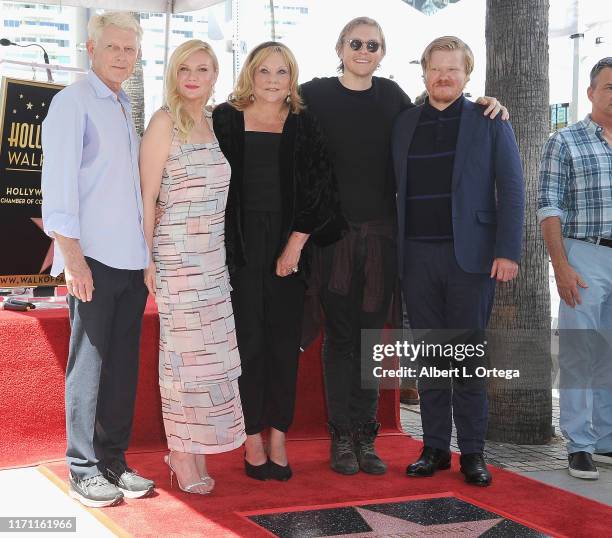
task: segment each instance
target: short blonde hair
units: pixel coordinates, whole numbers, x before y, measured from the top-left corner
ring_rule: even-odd
[[[282,55],[284,61],[289,68],[290,76],[290,100],[289,107],[291,112],[297,114],[305,107],[298,91],[298,80],[299,74],[298,65],[294,55],[288,47],[280,42],[269,41],[260,44],[249,53],[241,70],[237,81],[233,91],[228,98],[229,103],[237,109],[242,110],[246,109],[251,103],[251,99],[253,92],[255,72],[269,55],[273,53],[278,53]]]
[[[421,57],[420,62],[421,64],[424,75],[425,73],[432,54],[435,51],[448,51],[459,50],[464,53],[465,71],[468,76],[472,73],[474,66],[474,56],[469,46],[459,38],[454,36],[444,36],[436,39],[429,44],[424,51]]]
[[[348,35],[352,30],[361,25],[367,25],[376,28],[380,36],[382,54],[386,55],[386,43],[384,34],[382,28],[378,22],[371,18],[363,16],[355,18],[350,21],[342,28],[337,41],[335,49],[338,57],[341,57],[344,44]],[[344,65],[341,59],[337,72],[344,72]]]
[[[124,30],[130,30],[135,32],[137,36],[138,44],[142,41],[143,30],[138,22],[129,12],[123,11],[108,11],[101,14],[92,16],[88,23],[88,36],[90,40],[97,42],[105,28],[112,25]]]
[[[185,42],[175,49],[170,58],[167,68],[165,80],[165,94],[164,99],[174,123],[179,132],[179,137],[184,143],[188,138],[189,134],[195,123],[190,114],[185,110],[182,99],[179,93],[177,84],[178,70],[180,66],[188,57],[197,52],[202,51],[209,55],[212,61],[215,73],[219,73],[219,66],[217,58],[211,46],[205,42],[197,39],[193,39]]]

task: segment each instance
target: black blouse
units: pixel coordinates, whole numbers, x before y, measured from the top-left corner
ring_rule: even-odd
[[[347,228],[347,223],[340,211],[336,185],[326,147],[320,130],[313,116],[306,111],[296,114],[291,113],[287,116],[280,139],[279,174],[280,178],[282,235],[278,249],[279,256],[293,231],[311,234],[311,240],[322,246],[333,243],[342,237]],[[245,208],[244,194],[245,172],[245,135],[244,114],[228,103],[223,103],[213,110],[213,128],[221,149],[231,167],[231,176],[225,218],[225,237],[228,268],[232,274],[236,267],[246,265],[243,222]],[[310,239],[300,258],[300,273],[305,276],[308,272]]]
[[[282,204],[281,200],[280,151],[281,133],[253,131],[245,131],[244,178],[244,205],[246,210],[251,211],[281,212]]]

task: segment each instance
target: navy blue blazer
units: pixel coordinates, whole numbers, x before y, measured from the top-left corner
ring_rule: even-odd
[[[525,201],[524,182],[520,157],[513,130],[509,122],[500,120],[499,116],[492,120],[483,115],[484,107],[465,100],[462,109],[452,179],[452,218],[455,255],[460,268],[469,273],[490,273],[494,258],[507,258],[518,262],[521,256]],[[397,187],[399,274],[403,276],[407,171],[407,156],[423,105],[402,111],[395,120],[392,137],[392,155]]]

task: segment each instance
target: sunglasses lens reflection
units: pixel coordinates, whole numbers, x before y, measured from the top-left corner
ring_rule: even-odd
[[[353,51],[358,51],[363,47],[364,43],[361,39],[353,39],[349,41],[349,45]],[[380,46],[378,42],[373,40],[370,40],[365,43],[368,51],[373,53],[377,51]]]

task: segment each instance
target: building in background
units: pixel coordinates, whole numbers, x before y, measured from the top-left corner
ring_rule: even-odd
[[[210,42],[217,54],[221,66],[215,93],[216,102],[224,101],[231,91],[235,73],[240,67],[248,51],[261,42],[271,39],[274,19],[274,37],[285,43],[294,51],[299,63],[301,82],[316,76],[334,76],[338,62],[334,48],[338,33],[349,19],[362,15],[372,16],[381,23],[387,38],[387,53],[376,75],[392,78],[412,96],[418,95],[423,89],[419,57],[426,44],[439,35],[455,34],[470,44],[476,57],[476,68],[466,89],[473,96],[483,94],[486,70],[485,38],[484,33],[486,0],[385,0],[381,2],[365,0],[226,0],[216,5],[196,12],[173,15],[170,21],[169,52],[186,39],[197,38]],[[566,103],[572,103],[573,63],[579,63],[577,110],[579,119],[584,116],[589,105],[585,91],[589,70],[596,60],[609,54],[612,37],[612,3],[598,0],[555,0],[550,7],[550,52],[551,126],[563,125],[571,118]],[[0,0],[0,36],[20,44],[37,43],[47,48],[51,63],[88,69],[88,61],[84,46],[86,39],[86,25],[92,10],[80,8]],[[140,17],[144,32],[142,44],[146,119],[162,104],[166,15],[159,13],[142,13]],[[0,47],[0,58],[42,63],[42,54],[39,48]],[[0,64],[0,74],[20,78],[32,78],[32,69]],[[66,85],[75,77],[68,72],[56,72],[55,80]],[[575,41],[569,38],[577,29],[580,36],[579,62],[575,62]],[[47,79],[43,70],[36,73],[37,80]],[[234,30],[238,28],[238,37],[234,38]]]
[[[82,53],[77,48],[79,39],[84,35],[78,29],[81,25],[84,9],[31,3],[1,2],[0,26],[2,38],[6,38],[20,45],[36,43],[44,47],[49,55],[50,63],[68,67],[77,66],[79,57]],[[43,63],[43,54],[39,47],[23,48],[12,46],[0,49],[1,58],[38,63]],[[2,63],[2,75],[20,78],[32,78],[32,70]],[[56,71],[53,76],[55,81],[64,84],[71,82],[71,75],[67,72]],[[47,80],[44,71],[40,71],[36,73],[37,80]]]
[[[91,9],[30,3],[0,2],[0,37],[8,39],[18,44],[38,43],[47,50],[51,64],[88,69],[89,65],[85,45],[87,38],[87,20],[96,11]],[[218,55],[222,74],[217,85],[217,101],[224,101],[232,87],[231,16],[231,0],[210,8],[191,13],[172,15],[170,23],[169,46],[170,53],[185,40],[195,38],[209,41]],[[140,21],[143,28],[142,57],[145,91],[145,114],[147,119],[162,103],[164,70],[165,24],[165,13],[140,13]],[[0,48],[0,58],[28,62],[43,63],[42,51],[37,47],[23,48],[12,46]],[[0,71],[3,76],[32,79],[33,69],[2,63]],[[53,73],[55,83],[68,84],[74,81],[75,74],[57,71]],[[37,69],[36,80],[46,80],[45,72]]]

